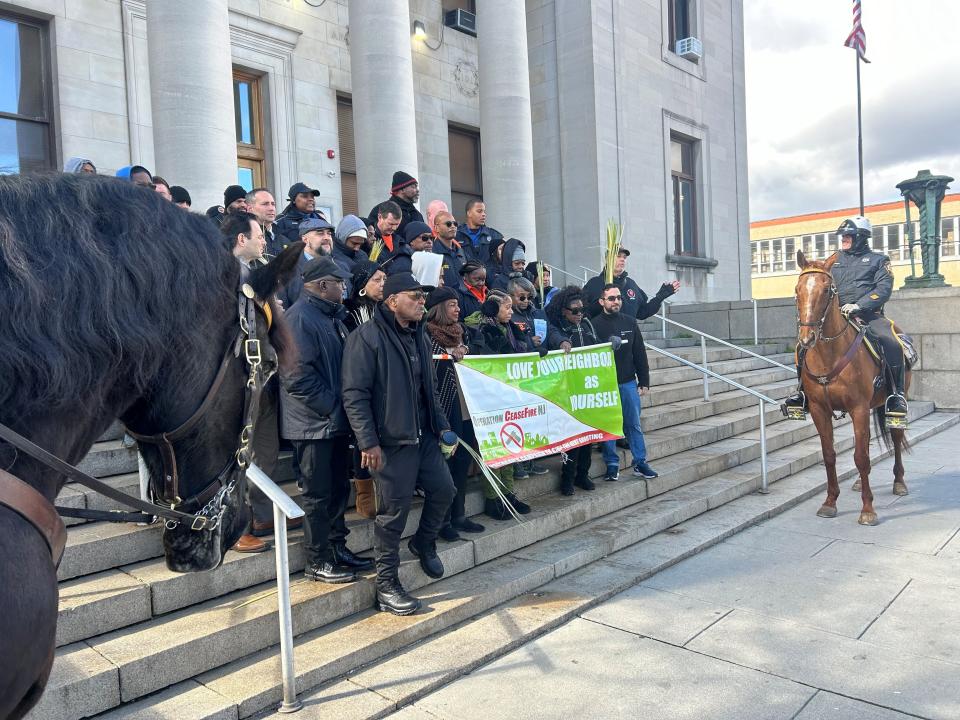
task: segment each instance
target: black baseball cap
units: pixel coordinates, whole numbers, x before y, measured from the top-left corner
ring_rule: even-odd
[[[622,254],[625,256],[629,257],[631,253],[630,252],[627,248],[621,246],[618,250],[618,255]]]
[[[309,193],[316,197],[320,194],[318,190],[308,187],[304,182],[297,182],[291,186],[288,192],[288,200],[293,201],[296,197],[296,196],[302,193]]]
[[[303,282],[308,282],[327,277],[333,277],[345,280],[350,279],[351,275],[345,271],[329,256],[316,256],[305,264],[302,274]]]
[[[432,292],[435,288],[432,286],[421,285],[411,273],[407,272],[403,272],[388,276],[384,284],[383,295],[384,299],[392,295],[403,292],[420,290],[426,293]]]

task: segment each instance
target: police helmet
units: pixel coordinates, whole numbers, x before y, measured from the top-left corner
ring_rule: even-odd
[[[855,216],[844,220],[840,225],[837,231],[838,236],[842,239],[845,236],[849,235],[853,236],[853,240],[851,250],[856,251],[864,249],[868,246],[868,241],[872,234],[872,224],[868,218],[861,216]]]

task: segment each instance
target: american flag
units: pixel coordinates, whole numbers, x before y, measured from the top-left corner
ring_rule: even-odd
[[[860,0],[853,0],[853,27],[851,32],[844,43],[846,47],[855,48],[861,60],[866,63],[870,63],[865,56],[865,32],[861,20],[861,4]]]

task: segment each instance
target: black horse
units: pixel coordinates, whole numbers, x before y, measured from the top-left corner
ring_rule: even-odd
[[[243,501],[243,469],[230,463],[236,455],[243,422],[248,374],[244,352],[230,353],[241,323],[240,267],[209,220],[181,209],[145,189],[111,177],[55,176],[0,176],[0,422],[71,464],[78,462],[117,416],[135,432],[148,435],[170,431],[192,416],[210,394],[202,419],[172,447],[179,478],[180,511],[195,513],[202,509],[196,495],[222,472],[239,481],[218,498],[221,522],[213,529],[198,531],[168,522],[163,533],[166,558],[170,568],[188,571],[215,568],[243,531],[248,518]],[[40,699],[53,662],[58,604],[57,578],[49,547],[37,529],[10,508],[0,505],[0,714],[0,719],[20,718]],[[277,311],[271,311],[271,294],[294,270],[303,244],[292,245],[272,262],[244,278],[261,322],[254,322],[264,364],[284,363],[287,334]],[[0,440],[0,467],[29,484],[52,503],[65,481],[63,476]],[[144,445],[141,450],[150,471],[154,496],[163,497],[162,476],[168,467],[156,446]]]

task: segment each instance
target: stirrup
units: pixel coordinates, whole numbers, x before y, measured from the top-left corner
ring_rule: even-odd
[[[900,412],[890,412],[889,407],[890,401],[894,398],[901,398],[906,404],[906,400],[902,394],[894,393],[887,397],[884,406],[885,419],[884,424],[886,429],[896,429],[905,430],[908,426],[908,414]]]
[[[782,414],[787,419],[803,421],[807,419],[807,401],[805,395],[802,390],[798,392],[802,399],[801,405],[793,405],[786,402],[781,403],[780,408]]]

